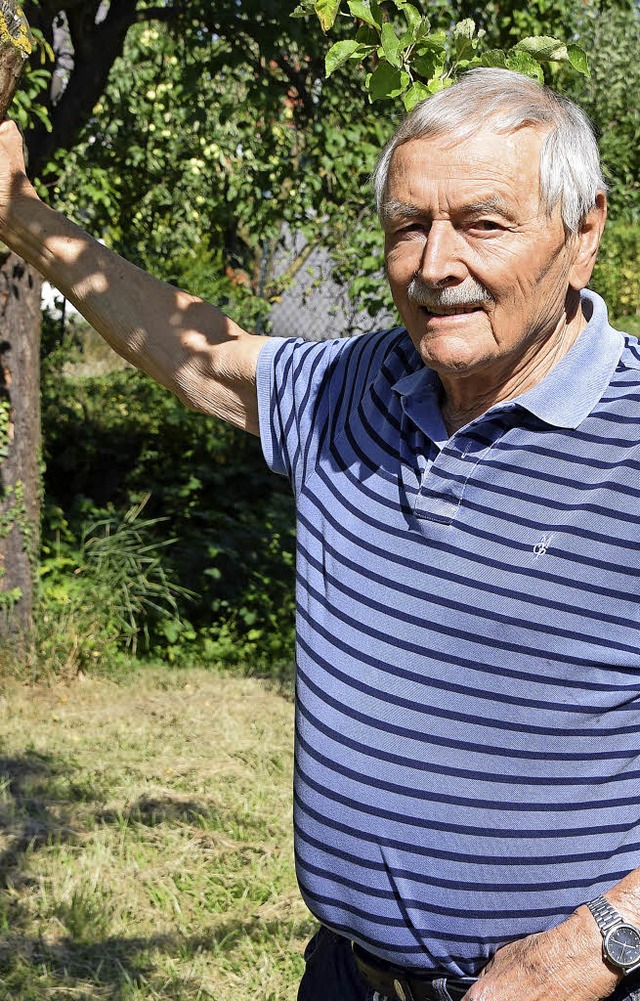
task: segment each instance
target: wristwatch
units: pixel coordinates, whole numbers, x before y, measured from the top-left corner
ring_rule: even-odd
[[[603,959],[624,973],[628,974],[640,968],[640,928],[626,921],[618,911],[602,895],[586,904],[593,916],[603,937]]]

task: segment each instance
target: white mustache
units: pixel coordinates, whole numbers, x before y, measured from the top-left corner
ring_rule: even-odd
[[[493,296],[481,283],[469,276],[461,285],[441,288],[435,288],[427,284],[418,275],[414,275],[407,292],[409,300],[415,304],[428,309],[439,309],[469,307],[476,307],[493,300]]]

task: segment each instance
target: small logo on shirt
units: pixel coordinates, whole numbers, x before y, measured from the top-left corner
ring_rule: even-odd
[[[532,549],[536,559],[547,554],[548,549],[555,534],[551,533],[542,537],[539,541],[535,543]]]

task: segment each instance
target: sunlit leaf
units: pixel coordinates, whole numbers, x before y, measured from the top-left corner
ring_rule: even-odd
[[[354,53],[359,47],[359,43],[354,39],[337,41],[328,51],[325,58],[325,66],[326,76],[329,77],[334,70],[345,63]]]
[[[417,104],[431,96],[431,92],[428,86],[419,81],[415,81],[407,91],[403,94],[403,100],[405,108],[409,113]]]
[[[507,68],[506,56],[503,50],[499,49],[493,49],[482,54],[481,61],[481,65],[485,67],[502,68]]]
[[[384,55],[387,61],[396,68],[400,68],[402,64],[401,54],[402,50],[402,45],[400,40],[395,33],[393,26],[386,22],[382,27],[381,36],[381,43]]]
[[[540,64],[529,53],[516,49],[511,49],[506,58],[507,68],[523,74],[532,78],[538,82],[543,84],[544,76]]]
[[[382,15],[378,3],[374,0],[348,0],[348,6],[351,13],[356,19],[363,21],[367,24],[378,29],[382,28]]]
[[[563,62],[569,59],[567,47],[561,40],[550,36],[531,36],[520,40],[514,47],[515,51],[519,51],[527,53],[538,61],[550,61]]]
[[[340,0],[315,0],[314,4],[314,8],[322,29],[325,33],[332,28],[339,10],[340,4]]]
[[[587,56],[584,50],[579,45],[572,43],[567,46],[568,55],[571,66],[584,76],[589,77],[590,75]]]
[[[472,39],[475,31],[475,22],[470,17],[459,22],[455,25],[453,34],[455,39],[462,38]]]

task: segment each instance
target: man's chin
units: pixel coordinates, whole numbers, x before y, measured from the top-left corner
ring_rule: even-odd
[[[491,348],[496,346],[492,343],[487,345],[486,321],[479,327],[477,314],[469,317],[464,317],[457,322],[439,322],[440,318],[434,318],[434,322],[423,323],[408,332],[415,346],[426,365],[438,372],[460,373],[477,368],[490,361]]]

